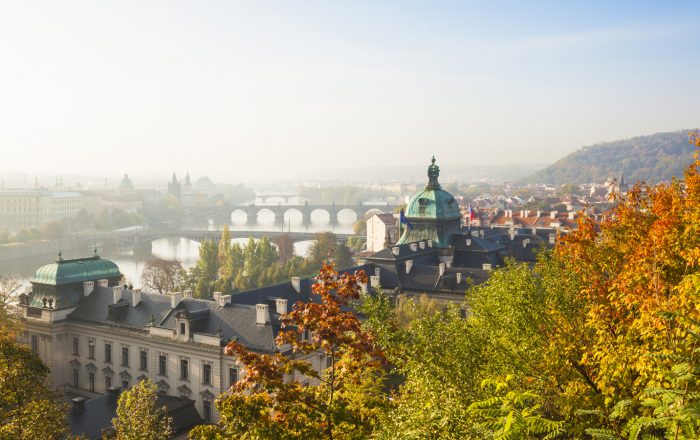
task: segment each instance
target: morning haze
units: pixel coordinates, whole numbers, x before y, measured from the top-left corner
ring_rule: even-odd
[[[532,6],[510,1],[491,8],[480,2],[201,2],[68,2],[4,2],[0,8],[0,139],[3,155],[0,172],[30,175],[119,176],[126,172],[139,179],[163,180],[175,171],[231,182],[307,178],[319,169],[346,170],[335,177],[350,179],[359,168],[422,166],[433,153],[445,163],[463,166],[509,164],[549,164],[583,145],[697,126],[697,77],[700,40],[694,20],[700,7],[691,2],[638,3],[578,2],[563,9],[559,2],[539,2]]]

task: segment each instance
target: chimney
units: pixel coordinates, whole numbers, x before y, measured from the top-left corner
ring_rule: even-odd
[[[395,246],[391,248],[392,253],[397,256],[399,255],[400,251],[400,247],[396,246]]]
[[[112,287],[113,293],[114,303],[117,303],[122,297],[122,292],[123,288],[121,285],[117,285]]]
[[[379,288],[380,286],[380,277],[375,275],[370,277],[370,283],[371,287],[375,288]]]
[[[549,244],[554,245],[556,241],[556,234],[552,233],[550,233],[548,237],[549,241]]]
[[[480,238],[484,238],[485,236],[485,232],[482,228],[480,231],[479,229],[479,236]]]
[[[419,244],[419,248],[421,249],[425,249],[426,244],[425,241],[420,241]]]
[[[269,321],[268,317],[269,315],[268,310],[269,312],[269,306],[266,304],[256,304],[256,324],[260,325],[264,325],[268,323]]]
[[[406,260],[405,265],[406,265],[405,268],[406,274],[409,274],[413,265],[413,260]]]
[[[575,212],[571,211],[568,214],[568,219],[570,220],[574,220],[575,214]]]
[[[456,273],[456,278],[457,284],[460,284],[462,280],[462,274],[463,273],[460,272]]]
[[[182,300],[182,293],[180,292],[174,292],[170,294],[171,306],[171,308],[175,308],[179,305]]]
[[[106,279],[101,279],[97,281],[98,286],[101,287],[108,287],[108,280]]]
[[[213,293],[213,298],[215,302],[220,303],[220,299],[222,295],[222,292],[216,291],[214,292]]]
[[[446,268],[452,268],[452,261],[448,261],[444,263],[446,264]]]
[[[558,211],[554,210],[550,212],[550,217],[551,219],[555,219],[557,217]]]
[[[511,229],[509,232],[511,242],[512,241],[513,241],[515,237],[516,233],[514,229]]]
[[[74,410],[79,411],[83,411],[85,407],[85,404],[86,398],[81,396],[78,396],[71,399],[73,406]]]
[[[276,312],[281,315],[287,314],[287,310],[288,300],[283,298],[276,298],[275,302],[276,306]]]
[[[217,300],[219,307],[225,307],[225,305],[231,302],[232,295],[220,295],[218,301]]]
[[[537,228],[535,227],[533,227],[531,233],[532,231],[532,235],[536,235],[537,233]]]
[[[118,397],[121,391],[121,389],[119,386],[113,385],[107,388],[107,394],[111,397],[115,398]]]
[[[542,213],[542,212],[541,210],[537,210],[536,213],[537,213],[537,217],[540,217]]]
[[[184,298],[192,298],[193,296],[193,291],[190,289],[184,291]]]
[[[483,263],[482,266],[483,270],[490,271],[492,270],[492,265],[489,263]]]
[[[142,299],[142,293],[140,289],[134,289],[132,292],[132,301],[133,307],[137,307],[140,303]]]
[[[445,266],[446,266],[444,262],[440,262],[442,263],[439,263],[439,274],[440,276],[444,275],[445,271]]]
[[[529,243],[530,243],[530,239],[524,239],[522,243],[523,243],[523,248],[526,248]]]
[[[525,210],[524,213],[524,217],[529,217],[530,213],[530,210]]]
[[[525,211],[524,210],[520,210],[520,216],[522,219],[525,215]]]
[[[472,242],[472,239],[470,238],[466,238],[466,246],[471,246]]]
[[[433,239],[432,241],[431,239],[427,241],[427,243],[428,247],[432,248],[433,246]]]
[[[300,284],[301,278],[299,277],[292,277],[291,280],[293,287],[297,293],[300,293],[301,287],[300,289]]]
[[[94,281],[84,281],[83,284],[84,296],[88,296],[89,294],[93,292],[95,283]]]
[[[470,233],[472,237],[478,238],[479,234],[480,233],[476,230],[472,230],[474,231],[470,231],[472,232]]]
[[[416,252],[418,248],[418,247],[417,243],[410,243],[410,247],[411,251]]]

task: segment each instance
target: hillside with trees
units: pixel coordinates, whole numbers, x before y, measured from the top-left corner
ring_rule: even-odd
[[[674,176],[682,176],[683,169],[691,163],[694,148],[688,141],[688,129],[680,131],[661,133],[593,145],[584,147],[526,178],[524,182],[557,184],[572,183],[601,183],[611,177],[618,177],[622,171],[628,182],[644,181],[651,184],[669,180]]]

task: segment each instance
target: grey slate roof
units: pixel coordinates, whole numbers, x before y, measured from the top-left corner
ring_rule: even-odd
[[[116,412],[118,395],[107,394],[93,399],[87,400],[81,405],[74,405],[71,409],[68,421],[71,433],[75,435],[85,435],[89,440],[101,439],[103,430],[111,428],[111,421],[116,416]],[[159,394],[157,402],[158,407],[166,406],[168,415],[173,418],[173,426],[176,434],[184,433],[193,427],[203,422],[196,409],[193,400],[178,397]]]

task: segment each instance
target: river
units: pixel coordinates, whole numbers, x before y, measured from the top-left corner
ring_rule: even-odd
[[[191,267],[196,263],[199,253],[199,243],[191,240],[182,238],[178,239],[157,239],[152,244],[151,254],[135,253],[130,250],[115,251],[98,251],[102,257],[114,261],[128,281],[139,287],[141,274],[145,263],[150,259],[159,258],[180,261],[185,268]],[[352,223],[356,220],[353,213],[340,212],[338,220],[339,224],[331,226],[328,220],[328,215],[321,212],[313,212],[311,220],[311,224],[307,227],[302,226],[301,213],[290,213],[285,219],[284,230],[312,232],[321,232],[330,230],[339,233],[352,233]],[[0,276],[18,276],[26,282],[34,275],[36,269],[55,260],[57,256],[57,252],[9,261],[0,263]],[[232,221],[228,228],[237,231],[279,231],[281,227],[274,224],[274,213],[263,211],[258,217],[258,223],[254,225],[245,225],[245,215],[239,212],[232,215]],[[62,258],[76,258],[92,255],[91,249],[65,251]],[[306,256],[312,241],[295,242],[295,255]],[[231,241],[244,244],[248,239],[240,238]],[[208,226],[203,224],[203,228],[210,229],[214,223],[210,221]]]

